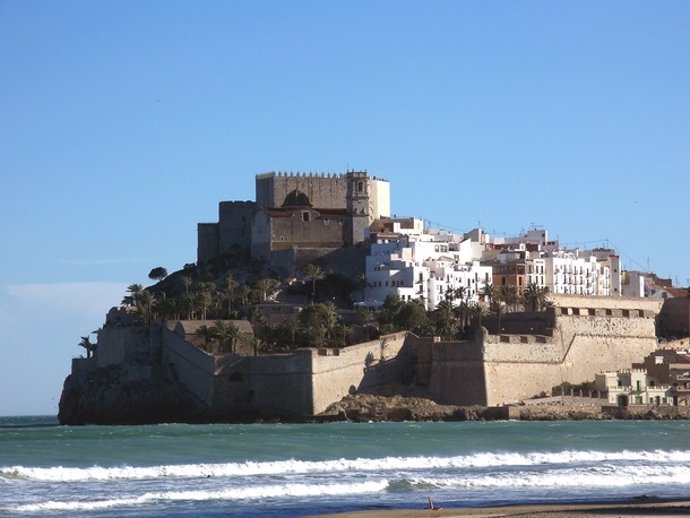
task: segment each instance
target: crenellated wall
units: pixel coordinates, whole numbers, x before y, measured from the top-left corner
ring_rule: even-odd
[[[656,349],[655,317],[661,305],[656,301],[610,297],[591,297],[565,296],[553,297],[554,307],[550,309],[555,323],[552,336],[536,335],[491,335],[486,332],[477,335],[475,341],[440,343],[434,345],[431,389],[447,403],[497,405],[518,401],[545,392],[564,382],[579,383],[593,379],[599,371],[625,369]]]

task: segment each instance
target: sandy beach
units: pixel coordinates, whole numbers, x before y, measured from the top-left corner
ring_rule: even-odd
[[[547,504],[478,508],[445,508],[433,510],[423,508],[417,509],[381,510],[351,512],[328,515],[319,515],[312,518],[455,518],[466,517],[485,518],[519,516],[552,518],[603,517],[641,517],[656,516],[677,517],[690,515],[690,501],[659,501],[653,502],[622,504],[624,503],[600,504]]]

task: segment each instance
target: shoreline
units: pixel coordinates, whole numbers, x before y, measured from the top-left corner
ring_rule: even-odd
[[[690,500],[679,500],[651,499],[647,501],[632,502],[628,501],[615,502],[522,504],[488,507],[446,508],[430,509],[421,507],[417,509],[384,509],[353,511],[331,514],[307,515],[311,518],[459,518],[463,517],[490,518],[518,516],[552,518],[569,518],[601,516],[605,517],[622,516],[637,517],[658,516],[677,517],[690,515]]]

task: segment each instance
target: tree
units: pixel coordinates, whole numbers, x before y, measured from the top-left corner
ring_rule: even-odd
[[[446,300],[439,303],[433,313],[434,317],[436,333],[437,331],[441,337],[447,340],[454,338],[457,328],[457,321],[455,313],[450,302]]]
[[[490,308],[491,313],[496,316],[497,320],[497,333],[500,334],[501,332],[501,317],[505,312],[505,308],[502,302],[498,300],[496,300],[491,303]]]
[[[144,291],[143,285],[139,284],[130,284],[127,288],[128,295],[124,297],[121,303],[124,306],[131,307],[135,307],[140,301],[142,295]]]
[[[206,320],[208,309],[213,305],[213,295],[214,287],[213,283],[207,282],[198,283],[194,299],[193,297],[194,308],[199,308],[202,320]]]
[[[367,279],[366,274],[358,274],[355,279],[355,286],[360,290],[361,294],[361,299],[362,303],[365,299],[365,290],[371,286]]]
[[[89,336],[82,336],[80,341],[78,345],[86,349],[86,357],[91,358],[96,350],[97,344],[91,343]]]
[[[254,336],[249,342],[252,347],[254,354],[254,356],[258,356],[260,351],[262,351],[266,346],[267,345],[265,341],[264,341],[258,337]]]
[[[523,296],[523,301],[525,306],[529,305],[531,307],[531,311],[541,310],[545,306],[547,298],[547,291],[545,287],[538,286],[534,283],[529,283],[526,287]]]
[[[282,322],[280,326],[282,330],[290,336],[290,342],[291,346],[295,347],[296,337],[297,333],[301,330],[301,325],[298,319],[294,318],[290,318]]]
[[[333,331],[337,324],[339,323],[340,319],[337,309],[333,303],[329,302],[324,304],[320,304],[316,306],[320,316],[321,320],[326,332],[326,337],[329,343],[330,343],[333,336]]]
[[[193,293],[191,288],[193,284],[193,280],[188,276],[183,276],[179,278],[182,284],[184,292],[182,298],[182,306],[186,312],[186,316],[187,320],[192,319],[193,315],[194,308]]]
[[[218,341],[220,352],[228,352],[235,353],[236,344],[242,335],[238,326],[231,322],[219,320],[214,323],[212,329],[214,336]]]
[[[499,294],[499,299],[505,303],[506,307],[510,307],[514,312],[521,298],[516,285],[504,285],[500,287]]]
[[[428,322],[427,313],[422,304],[416,300],[413,301],[401,302],[397,305],[397,310],[393,318],[393,322],[397,330],[418,330],[426,326]]]
[[[225,300],[227,304],[226,311],[226,315],[228,318],[232,317],[232,305],[234,298],[234,290],[239,284],[233,277],[231,273],[228,273],[224,279],[224,290]]]
[[[149,273],[148,276],[151,280],[161,281],[165,278],[166,278],[168,274],[167,269],[161,266],[153,268]]]
[[[306,279],[311,281],[312,285],[310,296],[312,304],[314,303],[316,294],[316,281],[325,278],[326,272],[319,266],[313,263],[308,263],[305,268]]]
[[[201,337],[203,341],[204,349],[207,352],[212,352],[209,347],[211,343],[216,337],[215,332],[213,328],[209,327],[205,324],[198,327],[195,334]]]
[[[490,283],[486,283],[484,286],[483,291],[482,293],[485,299],[489,302],[489,306],[490,306],[494,299],[494,297],[496,293],[494,286]]]
[[[148,326],[155,318],[155,309],[157,301],[156,297],[149,290],[144,290],[136,306],[137,311],[143,324]]]
[[[256,288],[259,294],[259,300],[261,303],[266,302],[269,293],[273,293],[278,287],[279,283],[276,279],[270,278],[259,279],[256,283]]]

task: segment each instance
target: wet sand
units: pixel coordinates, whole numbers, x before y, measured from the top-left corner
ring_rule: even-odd
[[[690,516],[690,501],[664,501],[660,502],[594,504],[551,504],[523,505],[483,508],[455,508],[432,510],[422,508],[418,509],[374,510],[350,512],[328,515],[317,515],[321,518],[457,518],[466,517],[485,518],[518,516],[544,518],[617,517],[649,517],[654,516],[677,517],[685,517]]]

